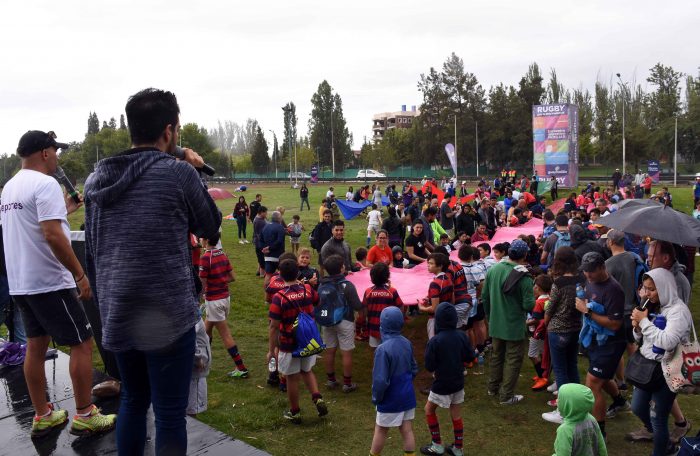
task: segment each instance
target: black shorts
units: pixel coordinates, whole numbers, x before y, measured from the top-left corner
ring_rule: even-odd
[[[598,378],[608,380],[613,378],[617,369],[619,362],[625,351],[626,347],[626,343],[614,342],[609,341],[603,345],[598,345],[595,341],[588,348],[589,366],[588,373]]]
[[[265,261],[264,263],[264,267],[265,273],[270,275],[274,274],[277,270],[279,265],[279,262],[275,261]]]
[[[258,264],[260,268],[264,268],[265,266],[264,254],[263,254],[261,250],[256,247],[255,250],[255,252]]]
[[[15,303],[20,310],[25,328],[27,337],[39,337],[47,335],[51,336],[57,345],[75,346],[84,342],[93,336],[92,328],[87,318],[83,305],[78,298],[77,289],[66,289],[34,295],[17,295],[12,297]]]
[[[471,329],[473,326],[474,322],[481,321],[485,320],[485,312],[483,306],[481,302],[478,303],[476,313],[474,316],[469,318],[466,327],[467,329]]]

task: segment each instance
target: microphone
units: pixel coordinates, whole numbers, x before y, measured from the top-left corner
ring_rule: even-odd
[[[210,176],[213,176],[216,172],[214,168],[209,165],[205,163],[201,168],[195,168],[201,171]],[[184,160],[185,156],[184,149],[177,145],[173,154],[176,158]]]
[[[81,202],[78,192],[70,181],[61,167],[58,165],[54,176],[65,189],[68,194],[69,194],[76,204],[80,204]]]

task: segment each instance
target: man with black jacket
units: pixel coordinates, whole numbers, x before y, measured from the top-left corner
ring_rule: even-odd
[[[332,236],[332,230],[333,226],[332,219],[332,212],[327,208],[323,213],[323,220],[315,226],[311,233],[312,238],[311,243],[312,247],[316,250],[319,256],[319,265],[322,265],[320,257],[321,257],[321,250],[324,245]]]

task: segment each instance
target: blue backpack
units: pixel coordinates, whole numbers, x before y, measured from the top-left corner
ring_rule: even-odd
[[[557,238],[556,242],[551,252],[549,252],[548,263],[550,265],[552,264],[555,253],[560,247],[569,246],[571,243],[569,231],[565,232],[555,231]]]
[[[339,281],[332,281],[322,282],[319,286],[318,290],[319,300],[319,304],[315,309],[315,313],[316,321],[322,326],[334,326],[342,322],[347,309],[347,304],[344,292],[344,288],[348,282],[347,280],[341,280]]]
[[[631,252],[634,257],[635,261],[635,282],[636,290],[638,290],[642,283],[643,275],[649,271],[649,266],[642,260],[640,256],[635,253]],[[635,297],[638,305],[641,303],[641,299],[638,293],[635,290]]]
[[[325,350],[326,346],[322,339],[318,328],[312,316],[304,312],[302,312],[298,304],[294,303],[299,311],[293,325],[293,335],[296,347],[292,353],[292,358],[303,358],[318,354]],[[291,301],[283,295],[281,295],[287,302],[291,303]],[[306,298],[306,289],[303,294]]]

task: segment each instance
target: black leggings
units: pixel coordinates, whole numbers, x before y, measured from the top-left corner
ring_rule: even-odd
[[[246,217],[244,216],[240,216],[236,218],[236,219],[238,227],[238,235],[239,239],[243,238],[244,240],[246,237],[246,230],[247,224]]]

